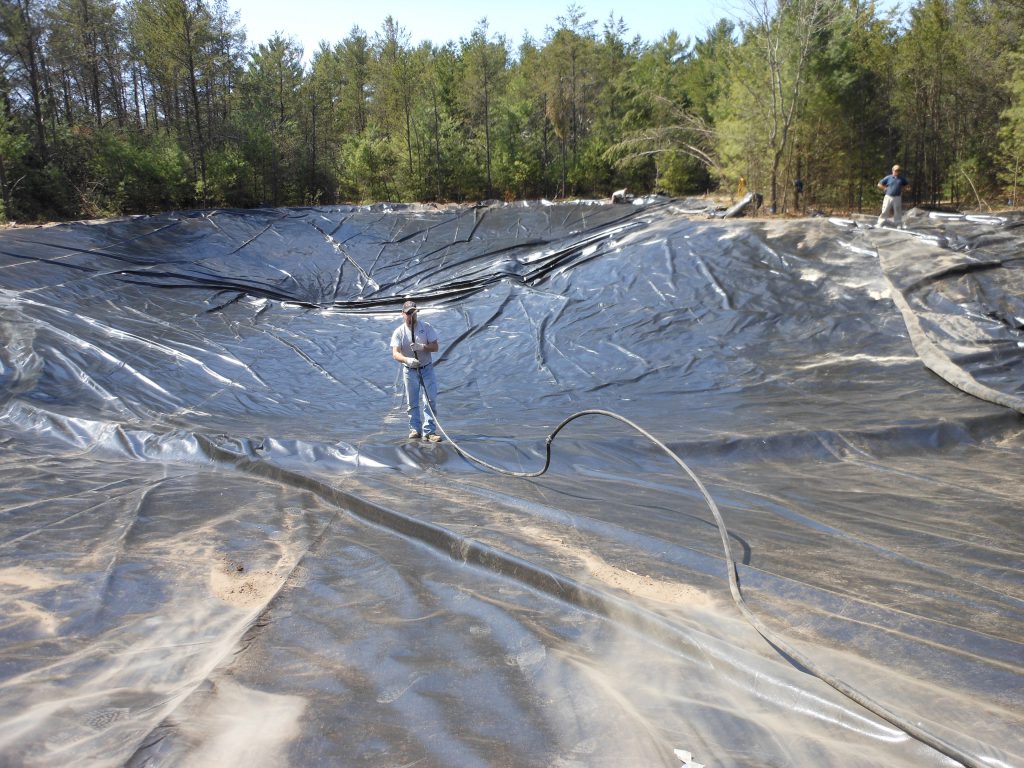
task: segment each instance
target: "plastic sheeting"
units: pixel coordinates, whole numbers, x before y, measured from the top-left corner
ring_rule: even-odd
[[[1024,217],[908,216],[909,232],[872,228],[857,220],[762,221],[710,218],[701,201],[650,199],[632,205],[526,204],[449,208],[374,206],[182,214],[0,231],[0,617],[0,764],[19,765],[678,766],[687,752],[704,766],[947,766],[954,761],[871,713],[777,651],[744,620],[730,597],[718,529],[700,493],[666,456],[622,424],[595,416],[577,420],[554,440],[551,471],[531,481],[480,471],[448,444],[409,443],[398,373],[387,346],[402,300],[414,297],[441,336],[439,418],[463,449],[513,471],[539,468],[548,431],[574,411],[610,409],[642,425],[687,460],[722,509],[747,606],[829,674],[988,766],[1024,765],[1024,609],[1022,498],[1024,367]]]

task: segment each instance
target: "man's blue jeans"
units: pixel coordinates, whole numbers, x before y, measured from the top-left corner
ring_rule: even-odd
[[[436,429],[436,422],[431,412],[431,408],[436,412],[437,387],[433,363],[419,369],[405,368],[404,374],[407,408],[410,429],[423,434],[433,434]],[[420,401],[423,396],[421,384],[421,374],[425,390],[426,398],[429,402],[430,408]]]

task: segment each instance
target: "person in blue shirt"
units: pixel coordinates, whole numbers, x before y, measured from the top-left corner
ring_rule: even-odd
[[[878,188],[885,191],[881,212],[875,225],[881,228],[890,209],[893,213],[894,223],[898,229],[904,229],[902,221],[902,192],[904,188],[909,188],[909,183],[901,174],[901,167],[897,164],[892,167],[892,173],[884,177],[878,184]]]

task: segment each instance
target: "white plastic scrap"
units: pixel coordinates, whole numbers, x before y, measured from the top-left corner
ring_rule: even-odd
[[[681,749],[674,749],[674,753],[677,758],[683,761],[681,768],[704,768],[704,765],[693,761],[693,757],[689,751]]]

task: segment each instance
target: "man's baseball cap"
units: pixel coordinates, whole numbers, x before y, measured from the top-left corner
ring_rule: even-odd
[[[402,309],[403,314],[409,314],[417,310],[417,304],[411,300],[404,303]]]

